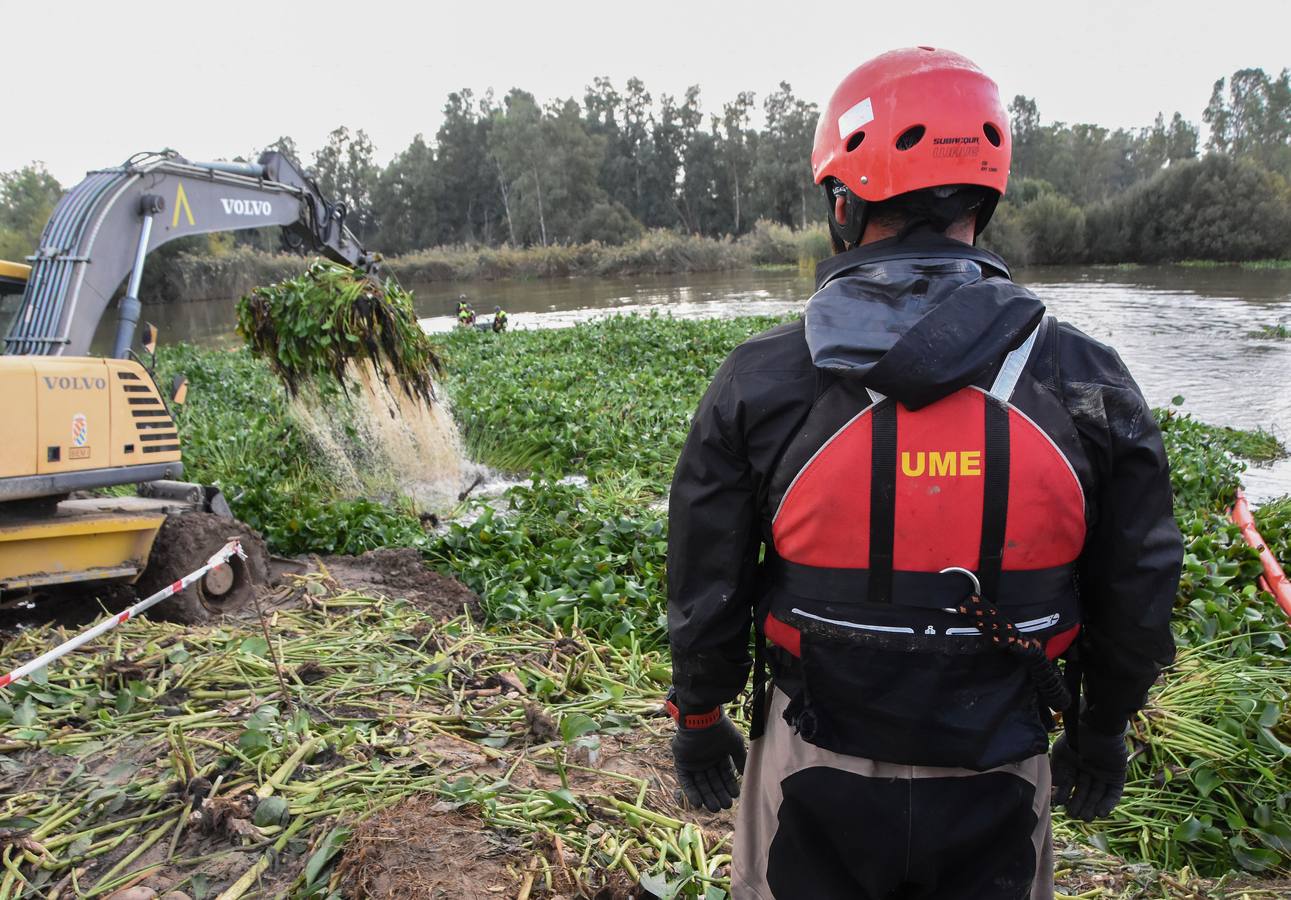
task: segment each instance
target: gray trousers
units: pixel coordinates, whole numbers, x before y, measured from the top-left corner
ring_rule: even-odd
[[[1053,859],[1050,813],[1051,775],[1047,756],[1039,755],[985,772],[954,768],[895,765],[826,751],[803,740],[784,722],[785,694],[771,690],[765,733],[752,743],[745,770],[735,833],[732,886],[733,900],[1054,900]]]

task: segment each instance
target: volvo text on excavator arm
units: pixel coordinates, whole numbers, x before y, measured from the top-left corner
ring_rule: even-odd
[[[85,356],[101,319],[124,278],[130,276],[119,309],[119,320],[112,356],[127,358],[140,312],[139,286],[146,254],[169,241],[191,235],[279,225],[299,247],[370,272],[376,265],[345,226],[345,204],[328,202],[313,180],[286,156],[276,152],[264,152],[256,163],[193,163],[170,151],[157,154],[138,154],[119,167],[92,172],[61,199],[42,234],[20,308],[5,339],[5,355]]]

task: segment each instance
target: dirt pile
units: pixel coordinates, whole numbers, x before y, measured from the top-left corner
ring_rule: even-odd
[[[453,810],[452,805],[423,796],[409,799],[374,814],[355,826],[338,868],[344,896],[371,898],[425,897],[429,900],[493,900],[500,896],[513,896],[520,881],[516,871],[524,867],[519,845],[508,843],[496,832],[486,830],[478,818]]]
[[[465,611],[474,619],[479,620],[479,598],[475,593],[455,579],[440,574],[428,568],[418,552],[411,548],[383,548],[369,551],[359,556],[332,556],[322,560],[321,570],[342,589],[371,595],[405,600],[420,611],[441,620],[455,617]]]

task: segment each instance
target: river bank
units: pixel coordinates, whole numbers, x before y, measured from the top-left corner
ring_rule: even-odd
[[[384,259],[383,271],[405,284],[673,274],[747,269],[761,265],[810,267],[830,253],[829,239],[823,226],[800,230],[760,220],[754,229],[737,239],[702,237],[658,228],[624,244],[587,243],[521,247],[460,245],[436,247]],[[153,303],[179,303],[239,297],[253,288],[299,274],[308,263],[300,255],[236,247],[217,253],[177,253],[151,263],[147,273],[144,294]]]
[[[761,268],[800,271],[810,276],[816,263],[832,252],[824,225],[799,231],[761,220],[753,230],[737,239],[717,239],[657,229],[620,246],[596,243],[524,247],[444,246],[386,258],[383,262],[384,272],[408,286],[479,282],[530,282],[542,279],[607,278],[743,271]],[[297,275],[309,262],[297,254],[267,252],[239,246],[218,253],[179,253],[156,259],[146,271],[144,295],[151,305],[227,300],[241,296],[257,286]],[[1185,260],[1172,264],[1192,270],[1291,270],[1291,259],[1236,261]],[[1158,267],[1135,263],[1093,265],[1090,269],[1131,272]],[[1032,266],[1017,269],[1015,276],[1041,272],[1058,267]]]

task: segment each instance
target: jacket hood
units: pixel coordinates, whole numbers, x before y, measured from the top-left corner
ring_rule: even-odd
[[[814,365],[842,377],[857,378],[869,388],[899,400],[910,409],[920,408],[979,379],[1030,334],[1044,316],[1044,304],[1027,290],[1011,282],[1006,264],[995,254],[934,233],[919,233],[904,240],[888,239],[863,246],[823,261],[816,269],[817,291],[808,302],[804,317],[805,334]]]

